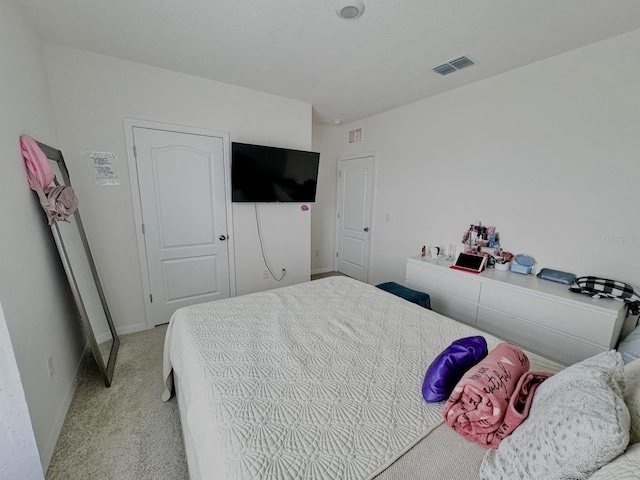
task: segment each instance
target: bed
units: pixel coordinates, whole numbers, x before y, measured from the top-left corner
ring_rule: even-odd
[[[321,280],[183,308],[174,314],[167,331],[164,356],[165,401],[175,389],[177,397],[191,479],[237,480],[242,479],[369,479],[384,480],[477,478],[485,449],[460,437],[441,420],[442,403],[428,404],[421,398],[421,386],[427,367],[444,348],[460,337],[483,334],[491,350],[501,340],[356,280],[345,277],[331,277]],[[532,370],[557,372],[562,366],[529,352]]]

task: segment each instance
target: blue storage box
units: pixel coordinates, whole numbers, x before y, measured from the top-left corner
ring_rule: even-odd
[[[533,266],[526,266],[518,264],[514,262],[512,263],[511,264],[511,271],[516,273],[525,274],[531,274],[533,270]]]
[[[377,287],[392,294],[430,310],[430,296],[426,293],[410,289],[394,282],[388,282],[377,285]]]
[[[513,261],[511,265],[511,271],[516,273],[523,274],[527,274],[527,275],[532,273],[535,262],[533,258],[527,255],[522,254],[514,255]]]

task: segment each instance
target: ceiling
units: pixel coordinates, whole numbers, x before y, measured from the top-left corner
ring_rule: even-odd
[[[43,40],[246,87],[312,103],[316,120],[329,122],[337,118],[348,122],[372,115],[604,39],[640,28],[640,0],[363,0],[367,9],[358,20],[344,21],[334,13],[338,2],[328,0],[15,0]],[[465,54],[473,59],[477,65],[447,76],[434,74],[433,67]]]

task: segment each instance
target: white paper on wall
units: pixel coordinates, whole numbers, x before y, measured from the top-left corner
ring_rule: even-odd
[[[117,173],[117,155],[111,152],[87,151],[82,151],[81,156],[87,160],[89,166],[91,183],[104,186],[111,185],[119,185],[120,183],[119,177]]]

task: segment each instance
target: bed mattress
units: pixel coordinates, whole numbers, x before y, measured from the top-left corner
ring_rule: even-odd
[[[421,398],[421,385],[426,369],[436,356],[455,339],[478,334],[478,330],[419,307],[369,285],[344,277],[332,277],[322,280],[184,308],[174,314],[166,334],[164,365],[167,399],[172,386],[172,370],[179,380],[180,410],[191,478],[209,479],[366,479],[391,480],[413,468],[409,461],[388,467],[413,447],[433,431],[432,438],[447,438],[448,432],[440,433],[442,404],[428,404]],[[500,342],[496,337],[484,334],[490,349]],[[475,452],[474,465],[483,453],[460,437]],[[555,371],[559,366],[546,362]],[[532,363],[541,366],[532,355]]]

